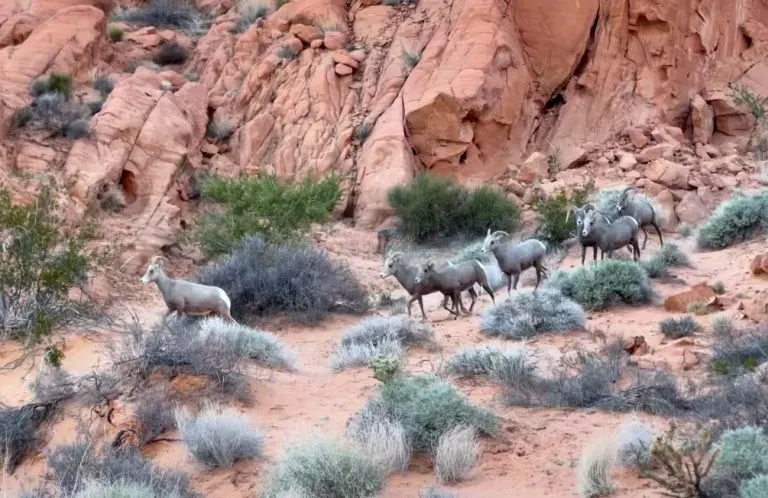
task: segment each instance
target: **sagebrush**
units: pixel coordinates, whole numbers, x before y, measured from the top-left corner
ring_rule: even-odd
[[[123,10],[119,10],[114,13],[114,19],[126,22],[154,26],[160,28],[166,27],[186,30],[194,28],[196,24],[200,21],[201,14],[191,3],[186,0],[151,0],[140,7]]]
[[[661,321],[659,325],[659,329],[666,338],[671,339],[676,339],[693,335],[697,331],[701,329],[701,327],[690,315],[686,315],[680,318],[668,318]]]
[[[519,291],[513,294],[507,299],[484,311],[481,320],[481,331],[490,336],[499,336],[507,339],[532,337],[540,334],[554,332],[565,332],[583,328],[586,318],[586,314],[580,306],[557,290],[544,288],[536,292]]]
[[[760,192],[752,195],[745,195],[741,193],[735,193],[732,198],[720,205],[711,216],[700,225],[696,235],[697,246],[702,249],[722,249],[737,243],[752,239],[768,230],[768,189],[764,189]]]
[[[689,257],[675,244],[669,242],[647,259],[638,262],[646,272],[650,278],[666,278],[670,277],[668,269],[671,267],[692,267]]]
[[[332,260],[326,252],[309,245],[293,243],[272,244],[257,236],[252,236],[243,240],[225,260],[204,267],[200,276],[200,283],[221,287],[230,297],[233,317],[239,321],[285,313],[294,319],[306,322],[315,322],[333,311],[361,314],[369,309],[366,291],[350,269],[343,263]]]
[[[338,177],[328,175],[319,180],[307,177],[299,183],[291,184],[278,181],[274,176],[261,176],[233,179],[210,178],[202,182],[201,191],[203,201],[217,205],[217,209],[204,213],[197,221],[196,236],[205,254],[211,257],[231,252],[248,235],[258,235],[271,242],[282,242],[296,238],[304,233],[312,223],[320,223],[326,220],[341,196]]]
[[[460,235],[477,236],[485,234],[488,229],[512,232],[518,227],[519,210],[515,204],[505,199],[503,195],[487,187],[470,190],[455,184],[447,179],[434,177],[428,174],[418,174],[409,185],[396,185],[389,190],[387,200],[401,221],[400,230],[413,241],[421,242]]]

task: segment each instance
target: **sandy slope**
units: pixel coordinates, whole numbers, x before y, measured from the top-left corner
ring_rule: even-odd
[[[207,472],[191,461],[180,442],[166,441],[149,444],[143,452],[163,466],[183,468],[191,473],[197,490],[210,497],[252,496],[259,490],[271,464],[291,440],[313,430],[328,434],[342,434],[347,420],[375,393],[377,382],[367,368],[354,368],[334,375],[327,364],[340,334],[358,318],[336,315],[316,327],[267,327],[298,353],[298,372],[291,373],[260,371],[253,385],[255,396],[252,406],[240,406],[249,419],[267,433],[264,462],[239,462],[233,470]],[[484,455],[473,478],[455,487],[461,497],[575,497],[576,468],[581,449],[595,438],[606,436],[630,416],[586,410],[525,409],[504,407],[497,398],[499,389],[487,381],[451,380],[475,402],[492,409],[503,421],[502,437],[495,441],[484,441]],[[608,337],[644,335],[652,349],[651,353],[635,359],[642,364],[665,364],[681,377],[700,374],[702,366],[691,366],[697,355],[706,355],[709,343],[709,330],[696,337],[694,346],[667,346],[657,328],[658,322],[669,314],[657,305],[638,308],[623,307],[590,316],[588,331],[561,336],[542,336],[527,345],[555,355],[579,345],[594,350],[600,346],[594,332],[601,331]],[[702,280],[723,281],[728,289],[724,299],[730,305],[720,313],[697,318],[703,325],[719,314],[735,317],[738,300],[768,287],[768,281],[749,276],[749,259],[765,245],[761,240],[715,253],[692,253],[695,267],[674,271],[685,283],[654,284],[661,295],[670,295]],[[425,301],[441,350],[432,353],[417,347],[408,353],[408,371],[414,373],[435,371],[444,360],[463,347],[481,343],[501,343],[487,339],[479,332],[479,311],[491,305],[489,296],[482,296],[473,316],[453,321],[439,306],[440,297],[430,295]],[[403,294],[394,279],[379,280],[381,258],[373,253],[375,236],[342,227],[321,243],[333,254],[348,261],[364,283],[379,291],[392,291],[393,297]],[[94,369],[109,368],[103,345],[112,332],[67,330],[63,368],[76,375]],[[430,464],[423,458],[415,458],[408,474],[391,476],[383,497],[414,497],[422,487],[436,483]],[[84,408],[67,406],[64,417],[54,426],[47,449],[76,437],[77,421],[89,423],[92,432],[98,437],[104,422]],[[34,377],[37,367],[29,368],[29,362],[22,367],[0,374],[0,401],[17,404],[31,398],[26,386]],[[164,306],[156,288],[136,286],[136,298],[131,304],[146,321],[155,320]],[[45,471],[43,456],[24,463],[13,476],[6,476],[3,486],[7,496]],[[644,497],[659,496],[651,485],[627,472],[618,472],[618,497]],[[0,349],[0,360],[4,363],[19,353],[9,344]],[[574,249],[560,266],[567,269],[580,264]],[[668,240],[692,252],[693,241],[670,236]],[[665,421],[641,414],[641,418],[661,426]],[[657,247],[658,240],[649,239],[647,256]],[[117,309],[125,311],[130,303],[118,303]],[[688,370],[683,369],[684,355]]]

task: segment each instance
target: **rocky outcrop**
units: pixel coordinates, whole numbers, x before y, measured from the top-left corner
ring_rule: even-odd
[[[119,83],[104,103],[102,111],[91,120],[91,137],[75,142],[63,170],[72,181],[73,201],[81,213],[97,201],[101,194],[114,185],[121,185],[128,206],[121,213],[130,217],[129,240],[120,241],[132,249],[121,254],[126,271],[131,274],[142,270],[147,258],[175,240],[179,225],[179,209],[169,202],[175,194],[175,182],[180,170],[190,159],[190,151],[196,151],[205,132],[207,120],[206,110],[207,102],[205,87],[201,84],[188,82],[177,92],[164,90],[163,77],[145,68],[138,68],[135,74]]]

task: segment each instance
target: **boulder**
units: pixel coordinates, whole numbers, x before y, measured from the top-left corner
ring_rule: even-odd
[[[665,159],[656,159],[646,166],[645,171],[645,176],[652,181],[659,183],[669,188],[676,189],[689,189],[690,168],[684,166]]]
[[[686,223],[692,225],[697,225],[703,221],[709,216],[709,212],[699,196],[697,192],[692,191],[686,193],[680,201],[675,209],[675,212],[680,222]]]
[[[675,150],[675,146],[668,143],[663,143],[651,146],[644,149],[638,154],[636,156],[637,161],[641,163],[647,163],[662,158]]]
[[[720,307],[717,296],[713,288],[704,281],[683,292],[667,297],[664,302],[664,306],[667,311],[672,312],[686,313],[688,309],[688,305],[695,302],[705,302],[711,308],[716,309]]]
[[[755,118],[738,107],[726,92],[722,91],[714,91],[708,93],[705,97],[707,102],[711,105],[714,115],[714,126],[717,131],[726,135],[733,136],[749,136],[754,126]]]
[[[756,255],[752,260],[750,264],[750,270],[753,275],[762,275],[760,274],[768,275],[768,252],[764,252],[764,253]]]
[[[668,232],[674,232],[679,224],[679,221],[675,211],[674,202],[674,197],[671,191],[667,189],[665,189],[654,197],[654,201],[663,212],[664,213],[660,213],[662,220],[661,229]]]
[[[633,154],[626,152],[622,151],[617,154],[619,159],[618,166],[621,170],[625,171],[629,171],[634,169],[638,162]]]
[[[549,177],[549,166],[547,156],[539,152],[535,152],[528,157],[519,170],[517,179],[522,183],[531,183],[536,180],[540,180]]]
[[[626,131],[626,135],[629,140],[636,149],[642,149],[650,143],[650,139],[646,136],[642,130],[638,128],[631,128]]]
[[[698,93],[692,100],[691,105],[691,117],[693,132],[693,141],[705,145],[708,143],[712,136],[714,129],[714,112],[712,108]],[[706,153],[704,150],[701,151]]]

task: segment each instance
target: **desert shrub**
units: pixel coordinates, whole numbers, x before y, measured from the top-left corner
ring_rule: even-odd
[[[685,223],[680,223],[678,226],[678,233],[682,236],[686,238],[690,237],[693,234],[694,228],[692,225]]]
[[[562,188],[545,199],[536,199],[535,206],[539,214],[539,225],[535,237],[546,242],[548,247],[553,248],[559,247],[567,240],[576,236],[577,225],[574,216],[568,214],[571,204],[579,207],[588,202],[588,197],[594,188],[594,181],[590,180],[579,187],[575,188],[570,192]]]
[[[668,267],[691,267],[690,260],[686,254],[682,252],[676,244],[668,242],[648,259],[638,262],[646,272],[650,278],[664,278],[669,277]]]
[[[256,235],[245,239],[226,260],[207,266],[201,273],[200,283],[218,286],[226,291],[231,301],[233,316],[238,319],[271,315],[284,312],[299,320],[314,322],[333,311],[364,313],[368,306],[365,291],[350,269],[342,263],[331,260],[326,252],[309,246],[289,244],[272,245]]]
[[[186,48],[176,42],[169,42],[162,45],[153,56],[153,62],[161,66],[177,64],[182,64],[188,59],[188,53]]]
[[[419,498],[456,498],[457,495],[453,492],[449,490],[440,489],[431,486],[421,490],[419,494]]]
[[[116,43],[122,40],[124,36],[124,30],[117,26],[109,26],[107,32],[108,36],[112,42]]]
[[[148,485],[127,481],[119,481],[112,483],[103,483],[92,480],[85,483],[83,489],[76,494],[73,498],[153,498],[155,494],[154,490]],[[171,498],[175,498],[179,495],[172,495]]]
[[[650,468],[651,460],[651,448],[654,441],[654,433],[652,429],[641,422],[635,416],[631,421],[622,425],[619,431],[616,444],[617,448],[617,456],[620,463],[625,466],[634,466],[646,470]]]
[[[713,289],[716,294],[721,295],[725,293],[726,291],[725,284],[721,281],[716,281],[712,286]]]
[[[372,359],[369,365],[373,371],[373,377],[383,383],[389,382],[402,374],[403,366],[402,356],[379,354]]]
[[[63,496],[71,496],[87,488],[87,483],[94,481],[105,487],[114,484],[130,484],[149,487],[152,491],[151,496],[167,496],[175,498],[192,498],[196,496],[191,489],[188,476],[183,472],[161,469],[142,457],[138,450],[130,447],[117,450],[108,445],[103,448],[100,455],[96,454],[92,442],[80,440],[73,443],[60,445],[48,456],[48,465],[53,475],[53,480]]]
[[[610,494],[614,491],[615,486],[610,477],[610,472],[615,460],[616,449],[613,445],[611,440],[607,439],[600,439],[585,448],[579,461],[577,489],[580,497],[585,498],[591,498]]]
[[[127,201],[122,186],[118,185],[112,185],[107,187],[104,191],[97,194],[97,198],[99,201],[99,205],[102,210],[110,212],[118,212],[127,206]]]
[[[483,312],[481,320],[481,330],[486,334],[492,336],[500,336],[506,339],[519,338],[526,338],[545,333],[556,332],[565,332],[583,327],[587,316],[579,305],[556,290],[544,288],[535,293],[522,291],[512,294],[508,299],[497,304]]]
[[[38,342],[41,338],[50,334],[54,327],[74,319],[79,306],[68,300],[68,292],[74,286],[85,283],[92,254],[85,249],[87,234],[84,230],[64,238],[60,231],[65,222],[58,213],[58,204],[54,197],[55,193],[50,187],[42,187],[31,205],[16,204],[12,200],[10,192],[4,189],[0,190],[0,231],[3,235],[3,248],[0,252],[0,327],[3,338],[18,338],[28,345]]]
[[[768,474],[766,474],[744,481],[739,488],[739,498],[762,498],[768,495]]]
[[[399,422],[382,417],[378,417],[369,424],[361,424],[352,426],[349,432],[349,436],[360,445],[367,454],[372,456],[380,467],[388,472],[405,472],[408,468],[410,462],[412,449],[404,428]]]
[[[58,73],[54,72],[49,75],[48,78],[35,80],[30,87],[30,92],[34,97],[38,97],[48,93],[57,94],[67,100],[70,96],[72,84],[72,79],[70,75],[63,73]]]
[[[63,137],[73,140],[75,140],[86,137],[90,135],[90,125],[88,119],[77,119],[68,123],[67,123],[62,133]]]
[[[166,431],[176,428],[176,422],[174,414],[174,404],[170,398],[170,394],[164,390],[155,390],[142,394],[136,404],[135,411],[136,431],[139,437],[139,446],[145,445],[152,441]]]
[[[444,483],[455,483],[468,479],[481,454],[481,450],[474,427],[456,426],[446,431],[439,439],[435,454],[435,471],[440,481]]]
[[[92,76],[92,83],[94,88],[100,93],[102,98],[105,99],[114,89],[115,84],[109,76],[98,71],[95,71]]]
[[[365,140],[369,137],[373,130],[375,124],[364,122],[355,127],[353,135],[355,139],[361,143],[365,142]]]
[[[413,240],[420,242],[436,238],[444,238],[459,235],[479,236],[485,234],[488,229],[512,232],[516,229],[519,216],[519,209],[499,193],[487,187],[481,187],[472,191],[456,185],[447,179],[434,177],[427,174],[418,174],[410,184],[394,186],[388,192],[388,201],[401,220],[400,228],[405,235]]]
[[[219,212],[205,213],[199,220],[198,237],[205,255],[212,256],[228,253],[247,235],[259,234],[269,241],[283,241],[294,238],[308,229],[311,224],[325,221],[340,198],[341,193],[337,177],[330,175],[318,181],[308,177],[298,184],[282,184],[274,177],[253,177],[241,179],[210,179],[202,182],[202,197],[205,201],[218,204],[223,209]]]
[[[400,356],[407,346],[417,344],[435,346],[434,331],[430,325],[412,319],[405,314],[390,316],[377,316],[365,318],[358,324],[345,331],[338,346],[331,359],[331,366],[334,371],[339,371],[352,366],[365,365],[378,355],[391,355]]]
[[[712,327],[713,335],[716,339],[720,336],[729,336],[735,333],[736,329],[733,323],[729,318],[722,316],[713,319],[711,323]]]
[[[247,419],[232,408],[222,408],[210,404],[194,417],[190,417],[184,410],[177,410],[175,414],[177,425],[183,441],[190,453],[201,463],[208,467],[219,467],[228,468],[232,466],[236,460],[261,456],[263,451],[263,435],[258,429],[251,427]]]
[[[707,302],[701,301],[695,301],[688,304],[687,308],[687,312],[698,315],[703,315],[707,314],[709,310]]]
[[[89,112],[92,116],[96,114],[102,110],[104,101],[99,100],[93,100],[95,101],[90,101],[86,103]]]
[[[315,437],[301,444],[289,447],[280,458],[275,469],[269,477],[262,494],[263,498],[278,498],[290,490],[300,490],[314,498],[372,498],[382,490],[384,485],[384,470],[371,458],[363,450],[339,440]]]
[[[193,5],[186,0],[151,0],[140,7],[119,11],[115,13],[116,20],[143,25],[149,25],[161,28],[165,27],[172,28],[177,28],[185,30],[192,29],[200,20],[200,13]]]
[[[212,333],[203,336],[195,326],[185,326],[178,319],[161,324],[148,331],[135,323],[121,336],[120,343],[113,345],[111,351],[113,362],[119,366],[118,372],[122,378],[144,381],[154,372],[164,373],[169,379],[182,374],[193,375],[206,378],[224,392],[246,400],[249,396],[249,389],[244,377],[246,368],[248,340],[244,335],[232,336]]]
[[[226,140],[230,138],[234,132],[235,128],[235,124],[233,121],[225,119],[212,119],[208,124],[206,130],[206,136],[218,140]]]
[[[725,431],[721,437],[719,444],[719,452],[714,465],[716,471],[736,476],[741,479],[752,477],[762,474],[768,474],[768,437],[760,427],[747,426]]]
[[[468,348],[460,351],[446,363],[446,371],[451,374],[466,376],[488,376],[492,377],[505,370],[517,370],[511,364],[525,364],[525,349],[520,347],[513,347],[503,351],[493,346],[482,345]]]
[[[421,58],[422,52],[418,50],[403,50],[401,54],[401,58],[406,71],[411,71],[417,65]],[[389,1],[394,1],[392,0],[386,0]]]
[[[768,189],[749,196],[737,193],[729,200],[721,204],[709,218],[702,223],[697,232],[696,238],[698,247],[702,249],[722,249],[737,243],[754,238],[768,229]]]
[[[276,53],[277,57],[281,59],[291,60],[296,58],[298,56],[299,52],[290,45],[281,45],[278,49]]]
[[[269,13],[269,5],[261,0],[240,0],[238,3],[239,16],[233,29],[234,33],[243,33],[259,19],[265,18]]]
[[[294,367],[296,357],[295,353],[281,344],[276,336],[270,333],[254,329],[244,325],[226,321],[218,316],[201,320],[198,325],[201,337],[212,335],[217,336],[233,344],[237,344],[242,346],[241,354],[265,367],[274,368],[283,368],[291,371]]]
[[[16,116],[15,123],[17,127],[22,125],[30,129],[47,131],[54,137],[60,136],[71,139],[82,138],[90,133],[89,125],[87,120],[90,115],[90,110],[87,106],[69,101],[66,95],[56,92],[49,92],[37,96],[29,107],[27,116],[21,121]]]
[[[676,339],[693,335],[697,331],[701,329],[701,327],[690,315],[686,315],[678,319],[674,318],[668,318],[661,321],[659,325],[659,329],[666,338],[672,339]]]
[[[472,405],[454,387],[437,377],[428,375],[396,379],[379,386],[379,395],[370,400],[357,420],[353,419],[356,424],[364,423],[366,411],[379,410],[392,420],[400,422],[405,429],[414,451],[421,452],[435,452],[440,437],[444,432],[458,425],[474,426],[482,435],[495,435],[497,430],[497,420],[495,415]]]
[[[28,456],[37,452],[43,443],[42,426],[49,421],[56,412],[57,403],[52,402],[29,403],[20,407],[7,407],[0,404],[0,442],[0,458],[2,458],[4,472],[13,474],[18,465]]]
[[[654,297],[654,293],[649,278],[639,265],[633,262],[609,259],[587,266],[583,266],[569,272],[557,271],[552,274],[546,285],[559,290],[565,296],[582,305],[586,310],[593,311],[602,310],[622,303],[630,305],[637,305],[650,303]]]

